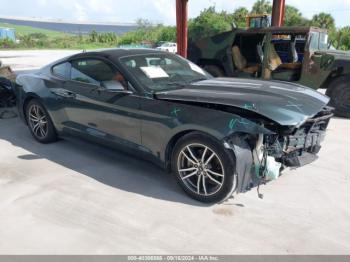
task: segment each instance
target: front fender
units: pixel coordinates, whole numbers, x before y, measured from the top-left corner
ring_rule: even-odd
[[[161,150],[162,154],[161,158],[165,161],[165,156],[166,148],[172,139],[179,134],[194,131],[202,132],[212,136],[224,144],[228,138],[233,136],[235,134],[249,134],[253,135],[262,134],[273,134],[273,132],[254,122],[242,116],[219,110],[211,109],[202,107],[183,104],[170,103],[170,113],[167,121],[169,129]]]

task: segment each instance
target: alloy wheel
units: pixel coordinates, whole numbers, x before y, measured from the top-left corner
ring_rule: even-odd
[[[29,113],[28,118],[30,127],[33,133],[37,138],[42,139],[46,137],[48,133],[48,122],[46,114],[43,109],[39,106],[35,104],[32,104],[29,109],[28,112]]]
[[[209,147],[205,145],[199,144],[189,144],[182,148],[178,156],[177,165],[178,172],[185,186],[190,190],[195,193],[199,195],[205,196],[209,196],[214,194],[218,192],[222,187],[224,183],[225,174],[223,165],[218,155],[214,150]]]

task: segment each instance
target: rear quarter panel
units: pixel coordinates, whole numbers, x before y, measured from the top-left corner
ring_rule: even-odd
[[[65,112],[64,114],[63,106],[58,96],[54,94],[50,91],[50,88],[55,88],[59,86],[59,82],[46,76],[42,75],[34,74],[29,75],[21,75],[17,77],[16,82],[18,86],[17,104],[19,112],[22,118],[25,119],[25,115],[26,105],[30,99],[38,99],[43,105],[48,112],[58,132],[62,131],[61,130],[61,124],[64,119]]]

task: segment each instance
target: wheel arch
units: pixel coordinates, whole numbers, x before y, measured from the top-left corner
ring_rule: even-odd
[[[350,80],[350,75],[344,74],[331,74],[322,85],[320,88],[322,89],[326,89],[327,90],[326,93],[329,97],[330,96],[335,86],[333,85],[332,84],[337,81],[341,81],[339,80],[343,78],[345,80],[343,81]]]
[[[320,89],[327,89],[330,87],[331,83],[338,79],[342,77],[348,77],[350,78],[349,72],[345,71],[345,69],[344,65],[337,65],[339,66],[335,66],[331,71],[324,82],[321,84]]]
[[[174,135],[171,138],[167,144],[165,151],[165,166],[167,171],[170,172],[171,170],[171,159],[174,148],[177,142],[183,137],[189,134],[200,134],[212,137],[214,139],[218,140],[218,139],[215,135],[208,133],[210,132],[206,132],[196,129],[190,129],[186,130],[183,130],[178,132]]]
[[[173,151],[177,142],[183,137],[190,134],[199,134],[211,137],[212,139],[217,140],[220,144],[221,140],[221,139],[209,132],[207,132],[197,129],[190,129],[186,130],[183,130],[173,135],[167,144],[165,151],[165,166],[167,171],[170,172],[171,170],[171,159]],[[252,134],[247,132],[236,132],[231,134],[230,133],[229,137],[240,137],[244,138],[248,137],[252,137]],[[232,154],[231,156],[233,161],[237,160],[236,159],[236,156],[232,150],[230,150]],[[224,148],[224,141],[222,141],[223,145]]]

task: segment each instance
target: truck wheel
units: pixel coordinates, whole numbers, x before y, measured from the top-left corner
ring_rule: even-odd
[[[335,107],[335,115],[338,116],[343,117],[350,118],[350,87],[349,78],[347,77],[340,77],[331,83],[328,88],[326,94],[328,96],[331,98],[330,105],[334,107]]]
[[[214,65],[207,65],[202,68],[213,76],[216,77],[224,77],[225,75],[224,71],[219,67]]]

